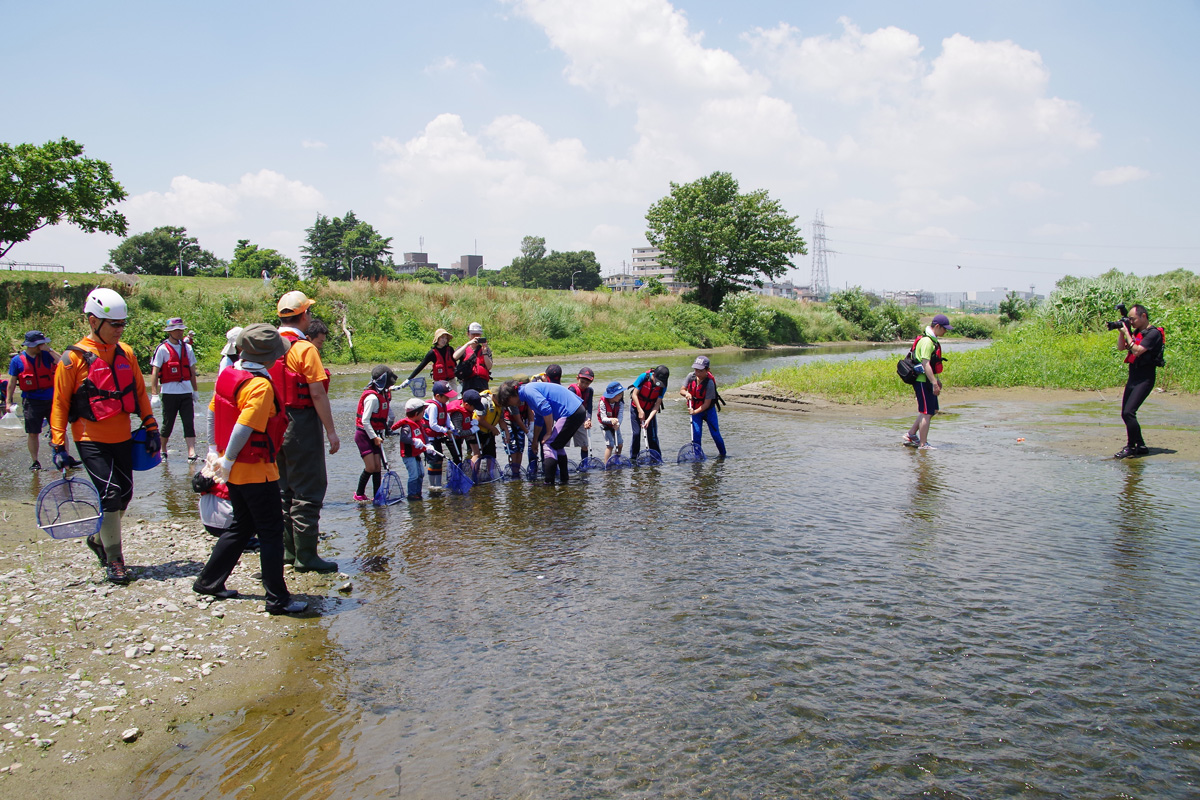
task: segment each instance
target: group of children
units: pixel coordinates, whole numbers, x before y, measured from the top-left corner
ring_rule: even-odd
[[[445,462],[448,458],[476,482],[496,477],[498,446],[502,445],[508,463],[502,468],[512,476],[522,475],[524,458],[529,457],[529,473],[534,476],[539,459],[545,484],[567,483],[569,472],[566,446],[578,447],[581,464],[591,456],[590,432],[597,425],[604,436],[604,466],[623,452],[627,394],[632,435],[631,456],[637,458],[644,433],[650,450],[661,452],[656,419],[662,410],[670,371],[664,364],[641,373],[629,386],[611,380],[597,398],[592,368],[580,368],[573,383],[562,387],[562,367],[551,363],[543,373],[503,382],[494,394],[490,388],[456,390],[452,381],[435,375],[429,399],[414,397],[406,401],[400,413],[393,409],[391,393],[397,374],[386,365],[377,365],[360,397],[355,416],[355,440],[364,464],[353,499],[364,503],[379,492],[382,473],[387,467],[382,444],[389,435],[399,436],[399,451],[408,473],[406,496],[409,501],[421,500],[426,475],[431,495],[443,491]],[[716,414],[720,400],[707,357],[699,356],[679,394],[687,400],[691,418],[693,443],[699,445],[705,422],[722,458],[726,453]],[[373,494],[365,494],[370,481]]]

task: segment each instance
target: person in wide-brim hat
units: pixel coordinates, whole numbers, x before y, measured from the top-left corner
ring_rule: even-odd
[[[400,388],[407,388],[412,380],[416,379],[428,364],[432,364],[432,372],[431,377],[434,382],[444,381],[452,385],[455,380],[455,373],[456,361],[454,357],[454,349],[451,344],[452,336],[450,332],[444,328],[439,328],[434,332],[432,346],[422,360],[404,381],[400,384]]]

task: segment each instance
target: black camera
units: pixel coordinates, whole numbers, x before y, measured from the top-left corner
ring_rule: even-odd
[[[1114,322],[1110,321],[1105,323],[1108,331],[1120,329],[1123,326],[1132,326],[1132,321],[1128,315],[1128,310],[1125,304],[1118,304],[1115,308],[1122,318]]]

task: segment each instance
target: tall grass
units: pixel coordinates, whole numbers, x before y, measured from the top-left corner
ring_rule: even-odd
[[[742,337],[723,316],[680,301],[678,297],[595,292],[574,293],[463,284],[427,284],[403,281],[314,282],[302,286],[317,302],[313,310],[332,329],[323,357],[330,364],[411,362],[422,358],[431,345],[434,330],[448,328],[461,345],[469,322],[481,322],[498,357],[719,347],[743,343]],[[179,315],[196,335],[196,350],[202,368],[216,367],[227,329],[257,322],[275,322],[276,298],[296,285],[245,279],[142,277],[131,285],[116,276],[89,274],[68,275],[71,288],[62,287],[62,274],[0,273],[0,334],[15,351],[27,329],[38,328],[51,335],[56,350],[81,338],[87,331],[80,311],[88,291],[98,284],[115,289],[127,298],[131,313],[124,338],[147,363],[168,318]],[[774,298],[752,298],[756,313],[768,322],[767,342],[778,344],[855,339],[859,332],[827,308]],[[353,352],[342,330],[343,319],[353,336]]]

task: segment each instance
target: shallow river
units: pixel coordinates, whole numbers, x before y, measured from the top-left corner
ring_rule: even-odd
[[[843,420],[740,410],[720,415],[731,458],[722,462],[640,468],[590,476],[561,489],[520,482],[478,487],[468,495],[378,509],[347,503],[361,465],[351,446],[333,458],[326,528],[337,535],[326,549],[354,576],[354,599],[323,620],[331,645],[319,666],[334,692],[300,719],[253,714],[217,735],[194,731],[190,746],[139,777],[140,797],[229,797],[270,796],[351,798],[862,797],[1196,797],[1200,775],[1200,543],[1195,464],[1067,458],[1045,447],[1014,447],[1019,430],[987,408],[966,407],[936,420],[930,437],[941,449],[918,454],[898,443],[909,420]],[[185,480],[154,476],[139,484],[138,513],[195,513]],[[731,354],[713,358],[716,375],[726,378],[797,358],[784,353],[757,360]],[[672,403],[660,425],[664,454],[687,442],[684,411]],[[363,379],[337,378],[336,408],[344,431]],[[276,757],[296,759],[287,792],[261,755],[290,737]],[[600,385],[650,364],[595,364]],[[690,358],[667,362],[680,377]]]

